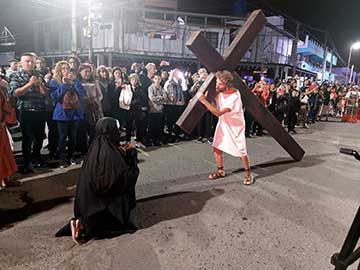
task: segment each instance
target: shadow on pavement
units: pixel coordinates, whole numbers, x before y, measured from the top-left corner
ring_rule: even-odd
[[[75,188],[75,184],[81,168],[75,168],[69,170],[64,173],[62,172],[50,175],[42,175],[41,177],[25,182],[19,187],[6,188],[5,190],[0,191],[0,229],[10,223],[16,222],[25,219],[29,216],[52,208],[67,201],[74,196]]]
[[[200,192],[182,192],[169,194],[138,200],[137,206],[135,212],[135,222],[141,230],[147,228],[164,221],[171,220],[199,213],[203,208],[208,200],[220,196],[225,192],[221,189],[214,189]]]
[[[330,156],[337,155],[337,153],[328,153],[326,154],[321,154],[317,155],[305,156],[302,160],[298,162],[288,158],[277,158],[271,161],[264,163],[252,166],[252,170],[257,173],[256,180],[273,175],[278,174],[293,168],[306,168],[313,167],[325,162],[324,157]],[[243,172],[245,169],[239,169],[231,172],[234,174],[235,173]],[[272,168],[271,169],[266,168]]]
[[[25,219],[31,215],[52,209],[60,204],[67,202],[73,197],[71,196],[61,198],[57,198],[49,200],[26,204],[23,208],[19,209],[0,210],[0,231],[4,229],[8,229],[8,228],[13,226],[12,222],[13,223],[20,221]],[[26,196],[26,194],[23,195]]]

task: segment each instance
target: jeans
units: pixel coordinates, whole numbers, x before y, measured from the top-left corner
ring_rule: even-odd
[[[76,150],[82,154],[82,155],[86,155],[88,151],[88,149],[96,135],[95,128],[95,126],[91,124],[84,119],[79,121],[77,131],[77,140]]]
[[[79,123],[79,121],[59,121],[57,122],[59,138],[58,143],[59,156],[61,161],[64,162],[69,162],[72,157],[75,148],[77,135],[77,131]],[[66,154],[66,146],[68,146],[68,150]],[[67,140],[68,138],[68,142],[67,144]]]
[[[20,111],[19,116],[19,120],[21,125],[22,139],[22,150],[24,163],[24,167],[30,165],[32,157],[36,159],[40,159],[40,152],[42,148],[44,131],[45,127],[44,114],[46,112],[24,111]]]

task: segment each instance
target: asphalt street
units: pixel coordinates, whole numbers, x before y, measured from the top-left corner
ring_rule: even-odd
[[[225,162],[226,178],[214,181],[207,180],[208,173],[216,169],[210,145],[190,141],[159,148],[148,148],[139,153],[141,173],[137,185],[138,204],[134,217],[141,229],[133,234],[105,240],[93,240],[81,246],[75,245],[70,238],[55,238],[53,234],[72,217],[73,202],[71,197],[75,189],[75,183],[78,167],[63,171],[56,171],[26,180],[22,188],[0,191],[0,205],[9,205],[8,212],[17,221],[9,224],[0,231],[0,269],[99,269],[172,270],[179,269],[218,270],[222,269],[267,270],[333,269],[330,263],[331,254],[339,251],[359,204],[360,187],[359,182],[360,163],[351,157],[339,154],[339,147],[360,148],[360,125],[348,124],[337,122],[323,122],[311,126],[310,130],[299,129],[299,133],[293,136],[306,151],[304,159],[300,162],[293,162],[286,152],[269,136],[246,140],[256,182],[253,186],[242,186],[243,173],[240,160],[226,155]],[[24,215],[21,208],[33,204]]]

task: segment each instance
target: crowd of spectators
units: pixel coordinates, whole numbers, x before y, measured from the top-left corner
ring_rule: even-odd
[[[9,103],[16,109],[17,119],[21,126],[22,138],[23,173],[34,173],[37,167],[45,166],[50,161],[57,160],[62,168],[67,167],[79,161],[87,152],[95,135],[95,125],[100,118],[107,116],[115,118],[119,121],[123,141],[138,148],[144,148],[152,146],[159,146],[184,140],[197,140],[202,143],[211,142],[217,119],[207,111],[191,135],[185,134],[175,123],[184,110],[188,102],[197,92],[208,76],[207,69],[201,68],[194,73],[182,67],[170,67],[168,62],[162,61],[158,67],[153,63],[133,63],[131,67],[121,66],[110,67],[102,66],[97,67],[89,63],[82,63],[77,55],[72,55],[48,68],[45,59],[33,53],[24,53],[19,61],[11,60],[8,68],[1,78],[2,91],[6,94]],[[269,81],[263,78],[257,81],[247,83],[254,93],[276,118],[287,128],[289,133],[296,133],[296,127],[308,129],[310,125],[323,120],[327,121],[330,117],[341,117],[343,121],[357,122],[359,90],[357,85],[340,85],[336,83],[324,83],[320,85],[314,81],[306,80],[302,82],[297,78],[286,80]],[[245,111],[246,129],[246,137],[262,136],[267,132]],[[49,154],[45,156],[41,154],[44,138],[48,139],[47,147]]]

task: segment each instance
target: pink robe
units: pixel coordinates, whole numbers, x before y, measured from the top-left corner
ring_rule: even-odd
[[[225,113],[219,117],[214,137],[213,146],[218,149],[233,156],[238,157],[247,156],[246,144],[245,137],[245,123],[241,97],[240,92],[236,90],[236,92],[231,94],[225,94],[221,92],[217,95],[216,99],[216,103],[219,110],[227,108],[231,109],[231,112]]]

